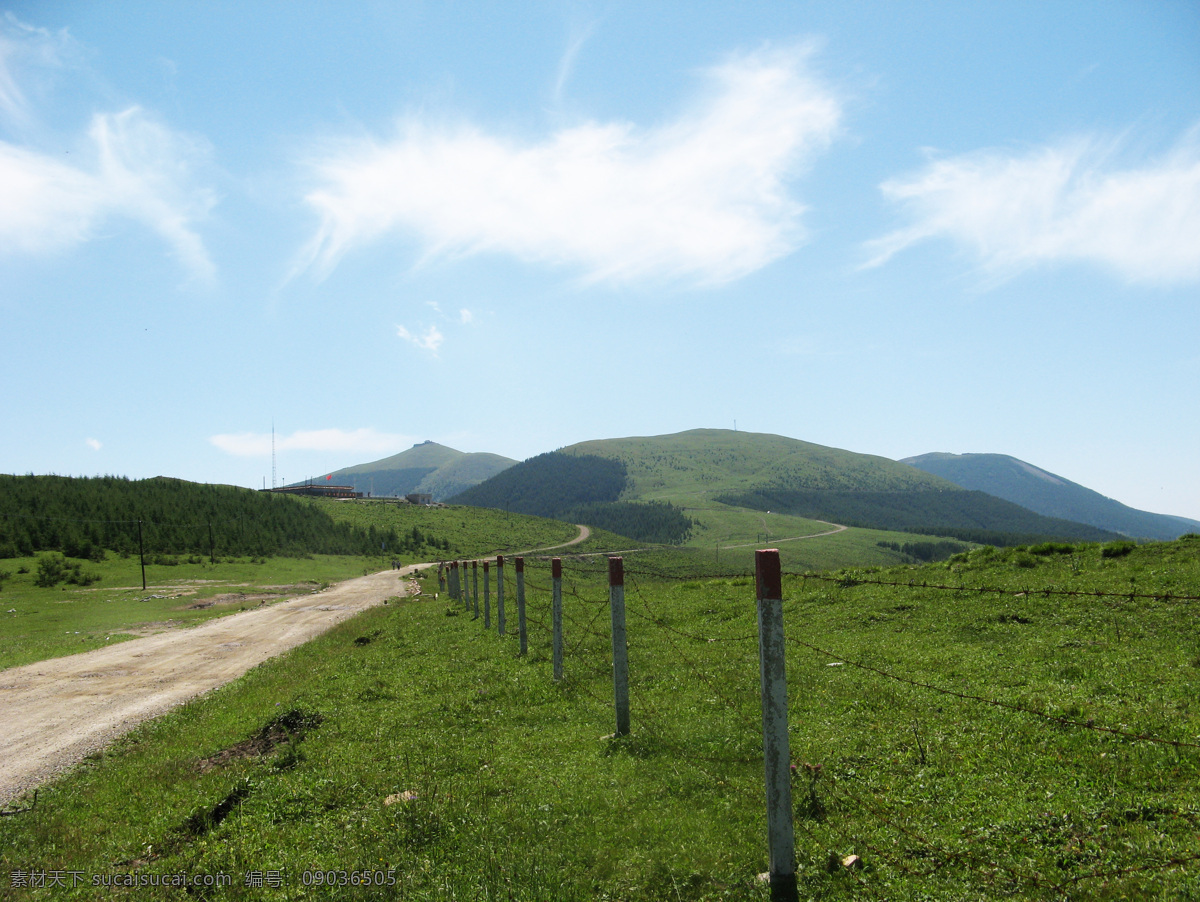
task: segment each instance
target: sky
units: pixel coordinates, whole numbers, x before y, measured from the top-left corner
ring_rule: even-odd
[[[522,459],[581,441],[716,427],[770,433],[894,459],[935,451],[1007,453],[1140,509],[1200,519],[1200,11],[1196,0],[943,2],[218,2],[35,2],[0,2],[0,379],[3,390],[0,472],[174,477],[263,488],[386,457],[425,440]]]

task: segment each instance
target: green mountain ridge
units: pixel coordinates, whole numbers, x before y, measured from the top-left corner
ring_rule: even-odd
[[[353,486],[356,491],[376,497],[401,496],[413,493],[431,494],[434,501],[443,501],[494,476],[517,463],[509,458],[486,452],[462,452],[431,441],[426,441],[400,453],[375,461],[333,471],[329,481],[336,484]]]
[[[963,488],[985,492],[1046,516],[1074,521],[1128,536],[1161,540],[1172,540],[1186,533],[1200,531],[1200,521],[1138,510],[1014,457],[991,453],[957,454],[938,452],[903,459],[902,463],[950,481]]]
[[[776,435],[716,429],[697,429],[674,434],[585,441],[528,461],[454,499],[458,502],[499,508],[526,497],[570,498],[573,503],[665,503],[685,511],[740,508],[868,528],[953,537],[993,544],[1019,544],[1056,539],[1103,541],[1119,538],[1118,534],[1080,523],[1046,517],[984,492],[968,491],[946,479],[890,459],[837,449]],[[595,473],[599,460],[619,462],[626,478],[618,493]],[[580,462],[575,468],[564,465],[572,457]],[[598,486],[595,497],[588,496],[589,485]],[[538,510],[544,517],[557,515]]]

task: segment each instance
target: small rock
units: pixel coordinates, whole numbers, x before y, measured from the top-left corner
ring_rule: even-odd
[[[419,798],[419,794],[415,791],[409,790],[403,792],[390,795],[384,800],[384,805],[389,806],[401,803],[407,803],[415,801]]]
[[[863,865],[862,859],[857,854],[852,854],[842,858],[841,863],[844,868],[851,869],[861,868]]]

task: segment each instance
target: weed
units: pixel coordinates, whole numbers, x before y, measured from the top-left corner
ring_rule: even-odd
[[[1101,547],[1101,557],[1107,559],[1123,557],[1131,553],[1137,547],[1135,543],[1126,541],[1107,543]]]

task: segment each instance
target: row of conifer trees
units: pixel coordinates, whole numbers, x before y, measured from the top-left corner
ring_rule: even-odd
[[[444,544],[430,536],[337,522],[321,508],[300,499],[237,487],[199,484],[171,478],[136,480],[112,476],[81,478],[72,477],[0,475],[0,558],[28,556],[44,551],[60,551],[69,557],[99,559],[105,552],[242,556],[300,556],[311,553],[352,555],[406,551],[416,542],[440,548]]]

